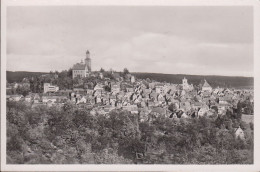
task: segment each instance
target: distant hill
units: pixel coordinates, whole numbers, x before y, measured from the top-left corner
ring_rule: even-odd
[[[14,72],[10,71],[8,71],[6,72],[7,76],[6,77],[8,82],[12,83],[13,82],[21,82],[23,78],[27,77],[38,76],[45,74],[46,74],[48,73],[40,72],[35,72],[19,71]]]
[[[133,72],[132,74],[136,76],[137,78],[141,79],[145,79],[149,78],[156,81],[163,82],[167,82],[177,84],[181,84],[184,77],[188,79],[188,84],[198,85],[203,82],[205,78],[211,86],[214,87],[221,86],[219,87],[224,87],[245,88],[253,88],[254,82],[254,78],[252,77],[229,76],[220,76],[210,75],[206,76],[200,75],[196,75],[176,74],[170,74],[150,73],[145,73]],[[35,72],[19,71],[15,72],[7,71],[7,81],[10,82],[21,82],[23,78],[27,77],[38,76],[48,73],[40,72]]]
[[[169,74],[151,73],[131,73],[134,74],[137,78],[144,79],[149,78],[149,79],[161,82],[167,82],[177,84],[181,84],[184,77],[188,79],[188,84],[198,85],[204,81],[205,78],[212,87],[216,87],[218,86],[222,87],[247,88],[253,88],[254,84],[254,78],[252,77],[229,76],[224,76],[210,75],[206,76],[202,75],[196,75],[176,74]]]

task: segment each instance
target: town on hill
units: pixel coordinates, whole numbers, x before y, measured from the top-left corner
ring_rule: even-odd
[[[76,62],[70,69],[59,72],[28,74],[19,81],[13,82],[12,77],[8,78],[6,87],[7,133],[7,162],[11,164],[21,163],[36,164],[42,163],[51,164],[77,163],[84,164],[211,164],[253,164],[253,138],[254,92],[252,88],[253,78],[243,78],[243,82],[248,84],[241,84],[238,78],[234,79],[235,86],[231,85],[229,81],[224,77],[227,82],[216,81],[213,77],[197,77],[196,81],[190,76],[178,75],[178,80],[162,80],[159,74],[132,73],[126,68],[121,72],[116,72],[112,70],[106,71],[102,68],[98,71],[92,71],[90,52],[86,50],[86,58],[80,62]]]

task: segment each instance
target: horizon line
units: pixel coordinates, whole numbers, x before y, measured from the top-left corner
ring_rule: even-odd
[[[174,75],[183,75],[198,76],[216,76],[231,77],[241,77],[250,78],[254,78],[254,76],[250,76],[234,75],[221,75],[213,74],[209,75],[201,74],[190,74],[176,73],[172,74],[174,73],[170,74],[172,73],[164,73],[148,72],[128,72],[131,73],[138,73],[153,74],[159,74]],[[14,71],[6,70],[6,72],[30,72],[34,73],[32,72],[39,73],[49,73],[52,71],[47,72],[35,71]],[[95,72],[99,72],[99,70],[95,70],[97,71],[92,71]],[[123,72],[121,71],[113,71],[116,72]],[[60,72],[62,71],[57,71]],[[53,72],[55,72],[54,70]]]

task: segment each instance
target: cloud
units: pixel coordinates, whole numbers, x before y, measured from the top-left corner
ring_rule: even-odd
[[[201,74],[242,75],[252,73],[253,69],[253,40],[252,9],[247,7],[127,7],[9,7],[7,13],[7,70],[20,70],[43,71],[67,69],[76,63],[85,58],[85,52],[88,48],[91,52],[92,64],[94,70],[98,70],[102,67],[106,69],[112,68],[116,70],[121,70],[126,67],[131,71],[142,72],[173,73]]]

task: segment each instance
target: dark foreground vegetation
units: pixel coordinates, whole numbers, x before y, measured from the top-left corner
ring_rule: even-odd
[[[79,109],[74,105],[68,103],[61,107],[37,106],[33,108],[24,102],[7,102],[7,164],[79,164],[144,164],[253,164],[253,133],[254,127],[252,123],[247,124],[240,120],[240,115],[234,112],[229,112],[221,117],[182,119],[176,118],[160,117],[144,122],[140,122],[139,116],[131,114],[127,111],[113,110],[107,115],[92,114],[91,109]],[[235,138],[234,131],[239,126],[245,131],[245,140]]]

